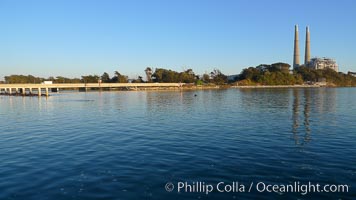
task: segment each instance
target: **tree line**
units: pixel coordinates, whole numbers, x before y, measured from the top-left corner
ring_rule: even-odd
[[[303,84],[304,82],[301,76],[297,73],[290,73],[290,65],[285,63],[275,63],[270,65],[266,64],[262,64],[255,67],[251,67],[243,69],[241,73],[236,77],[235,81],[237,81],[239,85],[288,85]]]
[[[96,83],[100,82],[105,83],[125,83],[129,82],[136,83],[142,83],[146,82],[151,83],[153,82],[166,83],[176,82],[198,84],[206,84],[210,83],[217,84],[223,84],[227,83],[227,76],[223,74],[220,70],[214,69],[211,73],[207,74],[203,74],[202,76],[196,75],[192,69],[188,69],[184,71],[180,72],[174,71],[169,69],[159,68],[154,69],[148,67],[144,70],[146,79],[145,81],[141,75],[134,79],[129,79],[128,76],[124,75],[117,71],[114,72],[114,76],[110,77],[110,75],[105,71],[101,76],[97,75],[85,75],[80,78],[69,78],[61,76],[45,78],[37,77],[30,75],[15,75],[5,76],[5,83],[11,84],[20,83],[41,83],[44,81],[51,81],[54,83]]]
[[[290,64],[279,62],[270,65],[266,64],[262,64],[255,67],[250,67],[243,69],[241,73],[237,75],[234,79],[230,79],[218,69],[214,69],[212,72],[201,75],[195,74],[193,70],[189,69],[179,72],[173,70],[161,68],[151,69],[153,68],[148,67],[144,70],[145,74],[145,80],[141,75],[134,79],[129,79],[128,76],[122,74],[118,71],[115,71],[112,77],[106,72],[101,75],[89,75],[81,76],[81,78],[68,78],[60,76],[46,78],[35,77],[31,75],[15,75],[5,76],[5,83],[13,84],[14,83],[41,83],[44,81],[53,81],[53,83],[96,83],[100,82],[105,83],[125,83],[129,82],[136,83],[142,83],[146,82],[150,83],[155,82],[163,83],[174,82],[178,83],[178,82],[197,85],[210,84],[221,85],[231,83],[239,85],[290,85],[312,83],[324,80],[329,84],[337,86],[356,86],[356,78],[351,73],[345,74],[341,72],[337,72],[331,69],[316,70],[302,66],[290,72]]]
[[[315,70],[304,66],[300,66],[292,71],[289,71],[290,65],[285,63],[275,63],[270,65],[262,64],[258,66],[254,67],[245,68],[235,79],[238,85],[287,85],[304,84],[306,83],[311,84],[324,81],[330,85],[339,86],[356,86],[356,78],[351,73],[347,74],[341,72],[337,72],[329,68],[323,69],[319,69]]]

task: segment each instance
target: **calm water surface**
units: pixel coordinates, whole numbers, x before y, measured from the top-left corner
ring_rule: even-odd
[[[0,199],[36,200],[45,199],[355,199],[356,167],[356,88],[309,88],[305,89],[241,89],[194,91],[181,92],[177,91],[58,93],[47,98],[0,96]],[[349,192],[329,193],[312,193],[304,195],[297,193],[261,193],[252,187],[251,192],[213,192],[207,195],[203,192],[177,192],[177,182],[201,182],[214,185],[222,181],[228,184],[236,181],[249,187],[251,183],[263,182],[267,184],[291,184],[298,181],[302,184],[309,182],[323,184],[346,184],[350,186]],[[167,182],[172,182],[176,188],[171,192],[166,192],[165,187]]]

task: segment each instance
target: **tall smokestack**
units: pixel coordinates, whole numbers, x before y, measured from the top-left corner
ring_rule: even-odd
[[[299,50],[299,38],[298,29],[298,25],[295,25],[295,30],[294,45],[294,51],[293,66],[294,69],[298,67],[299,67],[300,63]]]
[[[309,28],[307,25],[306,30],[306,36],[305,51],[305,58],[304,65],[307,66],[310,60],[310,35]]]

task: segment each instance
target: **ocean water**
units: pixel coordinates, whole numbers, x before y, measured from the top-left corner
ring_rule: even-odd
[[[306,88],[304,89],[240,89],[189,91],[69,92],[54,94],[48,98],[0,96],[0,199],[36,200],[47,199],[210,199],[356,199],[356,88]],[[304,184],[330,185],[348,185],[348,191],[340,192],[303,192]],[[300,186],[299,191],[266,191],[268,184],[281,186],[295,184]],[[232,188],[238,188],[238,191],[228,191]],[[206,194],[211,185],[214,189]],[[238,187],[230,187],[234,183]]]

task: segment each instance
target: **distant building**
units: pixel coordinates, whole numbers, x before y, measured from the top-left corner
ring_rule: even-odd
[[[290,65],[286,63],[278,62],[279,63],[274,63],[270,65],[266,64],[261,64],[258,66],[256,68],[263,72],[270,71],[268,72],[273,72],[280,71],[284,73],[289,73],[290,71],[290,67],[291,67]]]
[[[335,60],[328,58],[325,57],[321,58],[314,58],[310,59],[311,55],[310,46],[310,33],[308,25],[306,28],[305,54],[305,58],[304,65],[300,65],[299,46],[299,36],[298,25],[295,25],[294,45],[293,64],[293,69],[295,69],[299,67],[300,66],[305,66],[314,69],[324,69],[328,68],[332,69],[337,72],[338,72],[338,66]],[[285,68],[281,70],[285,71],[287,69]]]
[[[275,63],[270,66],[280,70],[281,71],[285,73],[289,73],[290,67],[290,65],[286,63],[284,63],[278,62],[280,63]]]
[[[53,84],[53,81],[43,81],[42,84]]]
[[[356,72],[353,72],[349,71],[348,74],[349,75],[356,77]]]
[[[307,66],[310,68],[315,69],[324,69],[329,68],[337,72],[338,72],[338,66],[335,60],[330,58],[322,57],[324,58],[312,58],[308,64]]]

